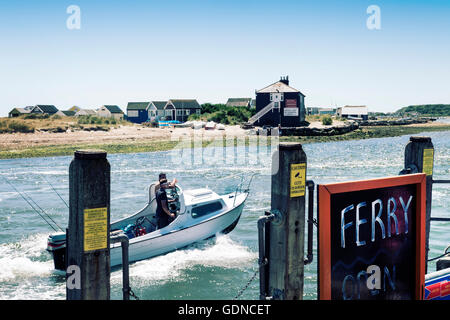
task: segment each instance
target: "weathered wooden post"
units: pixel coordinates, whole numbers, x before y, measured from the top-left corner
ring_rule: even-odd
[[[277,300],[301,300],[303,296],[304,266],[304,241],[305,219],[305,194],[306,172],[306,156],[300,143],[280,143],[278,151],[272,155],[271,212],[279,211],[279,218],[269,223],[269,256],[267,269],[268,277],[267,295]]]
[[[68,267],[76,267],[80,272],[79,287],[67,286],[67,300],[110,300],[110,260],[109,249],[110,217],[110,166],[107,160],[105,151],[97,150],[81,150],[75,152],[69,171],[70,189],[69,193],[70,203],[69,223],[67,234],[67,261]]]
[[[434,157],[434,147],[430,137],[425,137],[418,136],[414,137],[410,137],[410,140],[405,148],[404,165],[405,169],[401,173],[426,173],[426,242],[425,246],[426,250],[425,257],[428,262],[429,240],[430,227],[431,211],[433,178],[432,180]],[[427,271],[427,264],[425,264],[426,269]]]

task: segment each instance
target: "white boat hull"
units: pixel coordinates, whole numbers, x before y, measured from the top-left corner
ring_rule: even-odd
[[[129,243],[129,262],[133,262],[146,259],[167,253],[187,246],[199,241],[212,237],[221,232],[227,233],[232,230],[237,223],[243,210],[244,200],[241,204],[228,211],[200,222],[198,224],[183,228],[176,228],[166,231],[163,229],[150,233],[146,235],[131,239]],[[122,253],[120,244],[111,247],[110,251],[111,263],[112,267],[122,265]]]

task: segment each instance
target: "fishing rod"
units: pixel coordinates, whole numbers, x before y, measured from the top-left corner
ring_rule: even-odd
[[[5,178],[3,177],[6,182],[23,198],[38,215],[55,231],[58,231],[54,226],[50,224],[38,210],[32,205],[28,199],[24,197],[24,196],[21,192]],[[41,208],[34,202],[34,199],[33,201],[42,211],[57,227],[61,230],[63,229]],[[28,196],[32,201],[31,197]]]
[[[37,206],[41,211],[42,212],[58,227],[62,232],[64,230],[50,217],[51,216],[47,214],[44,209],[41,208],[27,193],[23,192],[29,199],[29,200]]]
[[[69,206],[66,202],[56,190],[53,186],[46,178],[41,175],[39,176],[48,183],[56,194],[57,194],[62,201],[63,201],[67,208],[69,208]]]

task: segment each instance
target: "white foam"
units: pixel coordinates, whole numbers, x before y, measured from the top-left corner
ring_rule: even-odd
[[[9,258],[0,258],[0,281],[4,281],[16,279],[21,278],[29,278],[46,275],[50,275],[53,265],[51,261],[43,262],[37,261],[33,261],[28,258],[24,257],[18,257],[13,259]]]
[[[214,239],[212,244],[208,241],[183,250],[180,250],[147,260],[138,262],[130,266],[130,277],[137,278],[142,281],[148,282],[159,281],[167,281],[179,279],[183,271],[199,265],[209,267],[234,268],[241,268],[253,262],[258,253],[253,252],[248,248],[235,242],[228,235],[220,235]],[[117,271],[112,274],[112,282],[121,282],[121,271]]]
[[[30,278],[45,275],[50,275],[53,268],[53,264],[50,255],[46,261],[41,260],[41,256],[45,251],[47,234],[39,234],[37,235],[33,235],[18,242],[4,244],[0,245],[0,281],[7,281],[19,278]]]

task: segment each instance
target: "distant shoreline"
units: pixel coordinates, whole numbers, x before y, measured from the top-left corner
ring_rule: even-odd
[[[227,126],[226,131],[214,130],[195,130],[188,128],[166,129],[126,126],[117,129],[113,129],[108,132],[81,132],[51,133],[45,132],[21,134],[0,134],[0,159],[8,159],[63,156],[73,155],[75,150],[92,148],[102,149],[111,154],[118,153],[133,153],[165,151],[180,147],[179,142],[184,139],[188,141],[194,135],[202,135],[202,147],[217,146],[213,141],[221,143],[223,135],[233,138],[237,138],[235,143],[240,144],[244,143],[252,145],[256,136],[248,134],[248,130],[242,129],[238,126]],[[281,137],[280,142],[298,142],[303,144],[325,142],[356,140],[418,134],[423,132],[450,131],[450,123],[442,123],[434,122],[432,123],[407,125],[374,127],[361,127],[356,130],[342,135],[326,136],[295,136]]]

